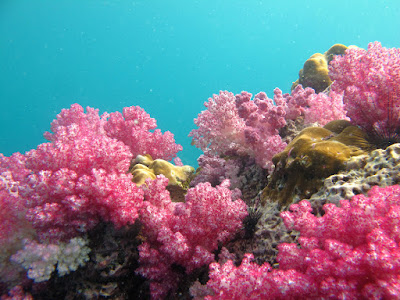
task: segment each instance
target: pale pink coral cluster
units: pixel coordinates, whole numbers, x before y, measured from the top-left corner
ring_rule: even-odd
[[[314,90],[308,87],[304,89],[301,85],[297,85],[290,95],[285,93],[283,96],[279,89],[275,89],[276,97],[283,97],[287,104],[286,119],[290,119],[293,120],[300,116],[303,116],[305,125],[316,123],[320,126],[324,126],[329,122],[335,120],[347,119],[341,94],[333,91],[329,92],[329,94],[321,93],[316,94]]]
[[[151,281],[151,291],[153,298],[157,299],[165,297],[169,291],[175,291],[182,273],[174,271],[173,265],[183,267],[185,273],[189,274],[194,270],[208,264],[214,260],[213,251],[217,249],[219,243],[223,244],[234,236],[242,226],[242,221],[247,214],[246,204],[238,198],[238,191],[231,191],[228,187],[230,181],[225,181],[214,189],[209,183],[200,183],[196,187],[189,189],[185,197],[185,202],[172,202],[169,193],[165,188],[168,182],[166,178],[161,175],[154,181],[147,181],[148,188],[145,188],[145,200],[140,216],[140,220],[143,225],[143,234],[146,240],[139,248],[140,252],[140,265],[138,272]]]
[[[198,163],[201,170],[193,179],[189,185],[194,186],[202,182],[209,182],[213,186],[219,185],[221,183],[226,179],[230,179],[231,187],[238,187],[240,183],[238,175],[240,170],[240,166],[239,162],[235,159],[224,159],[216,155],[211,154],[209,150],[205,150],[204,154],[200,155],[198,159]]]
[[[208,148],[214,153],[222,154],[227,153],[231,153],[246,154],[248,151],[244,134],[245,124],[245,120],[240,117],[236,105],[236,99],[233,93],[225,91],[221,91],[218,95],[214,94],[208,101],[204,103],[206,110],[202,111],[194,121],[199,128],[191,131],[190,136],[192,136],[196,146],[204,150]]]
[[[369,133],[376,135],[382,139],[392,140],[400,140],[400,49],[393,48],[389,49],[381,46],[379,42],[370,43],[367,50],[355,47],[347,48],[345,56],[336,56],[330,64],[329,69],[329,75],[334,81],[332,89],[343,94],[343,100],[347,114],[351,121],[360,126]]]
[[[231,93],[225,91],[213,96],[205,105],[207,109],[198,115],[195,124],[199,127],[190,133],[196,145],[204,151],[209,149],[212,154],[223,155],[248,155],[256,159],[257,164],[264,168],[272,170],[272,157],[284,149],[286,145],[282,140],[278,131],[287,124],[287,120],[303,116],[305,124],[317,123],[322,126],[331,121],[346,118],[340,93],[334,93],[330,96],[323,93],[315,94],[314,90],[308,88],[304,90],[300,85],[290,94],[284,94],[278,89],[274,89],[274,98],[270,99],[262,92],[254,96],[253,101],[250,93],[244,92],[235,96]]]
[[[9,282],[17,282],[23,276],[22,269],[17,268],[8,258],[18,250],[22,247],[24,238],[32,238],[35,234],[33,229],[26,219],[26,210],[19,198],[19,188],[20,182],[31,172],[24,168],[25,162],[25,157],[19,153],[15,153],[10,157],[6,157],[0,153],[0,282],[4,281]]]
[[[282,212],[281,215],[287,228],[300,231],[301,235],[299,239],[300,248],[295,244],[280,244],[278,257],[279,269],[272,270],[268,263],[261,266],[251,262],[252,254],[247,255],[239,267],[235,267],[231,260],[222,266],[217,263],[210,264],[210,280],[207,285],[211,294],[205,299],[399,299],[400,292],[400,186],[391,186],[383,188],[375,186],[369,191],[368,196],[360,195],[354,196],[350,201],[342,199],[340,208],[331,203],[324,206],[325,214],[321,217],[317,217],[311,213],[312,209],[310,203],[305,200],[291,206],[291,212]],[[192,291],[196,296],[196,288]]]

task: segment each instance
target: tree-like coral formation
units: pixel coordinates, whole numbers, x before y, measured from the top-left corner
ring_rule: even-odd
[[[328,88],[333,82],[329,76],[328,66],[332,59],[337,55],[342,55],[346,52],[347,47],[341,44],[335,44],[327,51],[324,54],[318,53],[313,54],[310,58],[305,61],[303,68],[299,72],[299,79],[294,82],[292,86],[293,91],[298,85],[302,85],[304,88],[309,87],[314,89],[316,93],[322,92]]]
[[[132,176],[127,172],[132,154],[125,144],[104,134],[104,126],[106,119],[98,116],[98,111],[88,107],[86,114],[80,105],[75,104],[68,110],[63,110],[52,124],[53,134],[46,134],[52,142],[39,145],[37,149],[26,152],[26,166],[32,173],[26,177],[26,182],[19,187],[22,200],[27,209],[27,217],[37,231],[40,241],[55,240],[65,240],[87,231],[94,227],[100,220],[113,222],[117,227],[133,223],[138,216],[138,211],[143,199],[142,191],[131,181]]]
[[[253,101],[251,100],[252,94],[245,92],[236,96],[232,93],[221,91],[219,95],[215,95],[204,104],[208,109],[199,114],[195,122],[199,128],[191,131],[190,136],[192,136],[195,145],[204,150],[209,149],[211,154],[224,155],[250,156],[255,158],[258,164],[262,167],[267,169],[272,167],[271,160],[272,156],[278,152],[284,149],[285,145],[278,134],[278,130],[285,125],[283,102],[278,99],[275,102],[267,97],[265,93],[260,93],[256,95]]]
[[[21,240],[27,238],[47,249],[46,245],[52,243],[56,245],[72,238],[84,235],[100,222],[111,222],[116,228],[136,222],[143,199],[143,191],[132,182],[132,175],[127,172],[134,153],[141,149],[145,149],[156,156],[170,159],[182,147],[174,142],[172,133],[162,135],[160,131],[148,132],[155,127],[155,121],[141,109],[133,107],[125,109],[125,119],[116,114],[117,121],[106,113],[99,117],[98,110],[88,107],[85,112],[79,104],[73,104],[70,109],[63,109],[51,126],[52,132],[44,135],[51,142],[42,144],[23,155],[16,153],[10,157],[0,156],[0,204],[2,208],[0,215],[0,240],[1,248],[0,257],[1,291],[3,283],[10,284],[19,278],[20,269],[10,266],[9,257],[23,247]],[[131,135],[149,139],[136,144],[129,143],[130,138],[127,132]],[[29,254],[26,250],[20,256],[21,261]]]
[[[19,251],[11,257],[11,260],[20,264],[26,269],[28,270],[27,276],[37,282],[47,281],[56,269],[59,276],[64,276],[72,271],[76,271],[78,267],[83,266],[89,259],[88,253],[91,251],[87,246],[88,241],[80,237],[72,238],[68,243],[52,244],[40,244],[34,241],[25,240],[24,249]]]
[[[109,137],[114,138],[122,142],[129,147],[133,157],[144,154],[149,154],[152,158],[159,159],[164,159],[168,161],[172,159],[176,156],[176,153],[182,150],[182,146],[175,143],[174,136],[171,132],[167,131],[162,133],[160,129],[156,129],[157,125],[156,120],[154,119],[139,106],[124,107],[122,114],[119,112],[114,112],[106,115],[108,118],[107,122],[104,126],[104,130]]]

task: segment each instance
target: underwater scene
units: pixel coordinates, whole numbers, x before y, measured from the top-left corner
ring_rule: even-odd
[[[44,0],[2,0],[0,4],[0,122],[3,129],[0,135],[0,300],[67,299],[400,299],[400,1],[262,1],[216,0],[212,1]]]

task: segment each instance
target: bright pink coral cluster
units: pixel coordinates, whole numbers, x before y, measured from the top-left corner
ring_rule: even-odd
[[[131,182],[131,175],[126,174],[132,157],[130,149],[123,143],[106,135],[104,128],[106,121],[106,115],[100,117],[97,110],[88,107],[86,114],[81,106],[75,104],[69,109],[64,109],[52,124],[52,134],[47,133],[46,137],[52,142],[41,144],[35,149],[26,153],[26,168],[30,169],[31,173],[20,187],[20,195],[28,209],[27,217],[37,231],[41,240],[57,240],[70,238],[89,230],[101,220],[114,222],[118,226],[134,222],[138,215],[138,209],[142,202],[142,192]]]
[[[299,85],[291,94],[284,94],[278,89],[274,89],[274,98],[270,99],[262,92],[255,95],[253,100],[250,93],[244,92],[235,96],[231,93],[225,91],[213,96],[205,105],[207,109],[198,115],[195,124],[199,127],[190,133],[196,145],[203,150],[209,149],[211,154],[224,155],[248,155],[256,160],[257,164],[266,169],[272,169],[272,157],[284,149],[286,145],[282,140],[278,131],[285,126],[287,120],[303,116],[305,125],[316,122],[323,126],[330,121],[345,118],[345,112],[343,108],[342,98],[340,94],[333,93],[329,96],[323,93],[317,94],[310,88],[304,89]]]
[[[145,189],[145,201],[139,218],[143,225],[143,234],[147,240],[139,246],[140,254],[140,264],[139,273],[151,280],[151,292],[154,299],[164,298],[169,291],[175,291],[179,283],[181,273],[174,271],[173,265],[183,268],[187,274],[198,268],[208,264],[214,260],[213,251],[217,249],[219,243],[224,243],[233,237],[242,226],[242,221],[247,214],[246,204],[235,195],[235,191],[228,189],[229,181],[225,181],[214,189],[209,183],[201,183],[187,191],[185,202],[176,203],[171,201],[169,193],[165,188],[168,182],[166,178],[161,175],[155,181],[147,181],[148,188]]]
[[[334,81],[332,89],[343,94],[343,100],[348,115],[354,123],[360,126],[368,132],[384,140],[391,141],[391,140],[400,141],[400,49],[393,48],[389,49],[381,46],[379,42],[370,43],[367,50],[355,47],[347,48],[345,56],[336,56],[330,64],[329,71],[329,75]]]
[[[151,155],[153,159],[157,159],[172,160],[176,155],[176,153],[182,150],[182,146],[175,143],[174,136],[170,131],[161,134],[161,129],[156,129],[156,120],[152,118],[139,106],[124,107],[122,114],[119,112],[115,112],[111,113],[107,122],[104,127],[107,135],[120,141],[121,141],[128,146],[133,156],[147,154]]]
[[[182,146],[175,144],[171,133],[162,134],[158,131],[148,132],[156,126],[155,121],[139,107],[124,108],[124,117],[116,112],[110,116],[106,113],[99,117],[98,110],[88,107],[85,112],[79,104],[73,104],[70,109],[63,109],[51,126],[52,133],[46,133],[45,137],[52,142],[39,145],[36,149],[26,152],[24,166],[30,173],[18,184],[19,196],[27,210],[27,218],[35,228],[41,240],[62,240],[73,237],[89,230],[101,220],[113,222],[117,227],[133,223],[137,218],[143,199],[143,193],[131,180],[131,174],[127,174],[131,159],[138,153],[147,154],[140,151],[147,151],[156,157],[171,158]]]
[[[251,262],[252,255],[248,255],[243,261],[241,266],[235,267],[231,261],[222,266],[217,263],[211,264],[210,282],[206,285],[213,290],[206,299],[256,299],[260,298],[265,299],[399,299],[400,293],[400,186],[391,186],[383,188],[375,186],[370,191],[367,197],[363,195],[354,196],[351,201],[341,200],[341,208],[329,203],[324,206],[325,214],[321,217],[317,217],[311,213],[312,209],[310,203],[305,200],[291,206],[291,212],[283,212],[281,215],[288,229],[300,230],[301,236],[299,240],[300,248],[295,244],[279,244],[279,270],[271,270],[268,264],[259,266]]]

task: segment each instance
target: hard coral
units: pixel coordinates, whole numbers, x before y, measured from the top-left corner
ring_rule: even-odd
[[[299,74],[299,78],[292,86],[292,90],[294,90],[296,86],[301,85],[305,88],[310,87],[314,89],[316,93],[320,93],[326,89],[330,86],[332,82],[328,74],[328,65],[335,55],[343,55],[347,47],[343,45],[339,44],[334,44],[328,51],[323,54],[319,53],[313,54],[304,64],[303,69],[300,70]]]
[[[343,94],[343,100],[347,114],[353,123],[361,127],[366,132],[373,137],[372,141],[380,147],[384,148],[389,145],[400,141],[400,49],[394,48],[390,49],[382,47],[379,42],[369,43],[368,50],[354,47],[347,50],[345,56],[336,56],[331,63],[329,69],[329,74],[334,81],[332,88],[333,90]]]
[[[296,199],[306,198],[311,196],[322,184],[323,178],[336,173],[343,167],[344,162],[353,156],[364,154],[370,147],[366,139],[366,135],[359,129],[346,121],[334,121],[327,124],[324,128],[316,127],[310,127],[305,129],[280,153],[273,157],[273,161],[276,166],[270,182],[263,192],[263,198],[274,201],[278,201],[282,204],[289,204]]]
[[[366,155],[355,156],[349,159],[345,164],[345,168],[338,173],[328,177],[324,181],[324,185],[317,193],[313,194],[309,200],[312,205],[314,212],[318,214],[322,212],[322,206],[326,203],[333,203],[338,205],[341,199],[349,199],[358,194],[366,194],[375,185],[382,187],[398,184],[400,183],[400,144],[393,144],[384,150],[380,149],[375,150]]]
[[[153,160],[150,155],[138,155],[135,160],[131,164],[130,171],[133,175],[133,181],[139,186],[145,183],[145,179],[149,178],[154,179],[158,175],[163,175],[169,180],[167,185],[177,185],[183,187],[188,186],[191,178],[195,171],[193,167],[187,165],[185,166],[176,166],[164,160],[160,159]],[[141,172],[149,175],[148,177],[140,176]]]
[[[133,176],[132,181],[138,186],[145,184],[146,178],[155,179],[157,175],[164,175],[168,180],[168,184],[167,188],[171,193],[171,197],[175,202],[184,201],[184,195],[188,188],[195,171],[193,167],[187,165],[183,166],[176,166],[164,160],[160,159],[153,160],[151,156],[147,154],[148,155],[138,155],[134,161],[132,161],[129,171]]]

